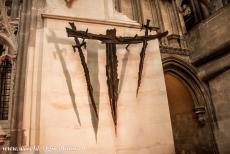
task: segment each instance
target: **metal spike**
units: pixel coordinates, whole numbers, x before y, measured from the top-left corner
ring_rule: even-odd
[[[76,51],[76,45],[72,45],[72,47],[74,51],[75,54]]]
[[[129,44],[126,46],[126,50],[128,50],[128,47],[131,45]],[[139,35],[137,34],[132,38],[134,39]]]

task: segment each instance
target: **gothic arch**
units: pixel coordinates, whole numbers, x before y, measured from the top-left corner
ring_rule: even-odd
[[[10,37],[9,37],[5,34],[4,33],[0,33],[0,43],[8,46],[10,48],[8,49],[12,49],[9,51],[15,52],[17,47],[16,46],[15,44]],[[10,53],[8,54],[12,54],[14,53]]]
[[[165,74],[168,73],[173,76],[179,79],[188,89],[194,101],[194,108],[193,110],[197,117],[198,123],[202,125],[206,125],[209,131],[208,134],[210,137],[210,144],[212,145],[214,154],[218,152],[213,131],[214,129],[214,122],[216,121],[214,108],[212,104],[211,99],[207,85],[197,77],[197,72],[195,68],[193,66],[178,58],[171,56],[172,57],[163,58],[162,61],[164,72]]]
[[[0,110],[0,129],[1,127],[0,136],[0,144],[5,146],[8,144],[10,135],[10,126],[11,114],[13,95],[13,79],[14,81],[13,71],[15,68],[15,57],[16,47],[11,38],[9,37],[4,33],[0,33],[0,39],[1,51],[3,51],[4,52],[0,52],[0,99],[0,105],[1,103]]]
[[[170,57],[162,59],[164,72],[167,73],[169,73],[181,79],[189,89],[190,90],[192,95],[193,95],[194,103],[195,103],[194,106],[197,107],[201,106],[205,106],[205,102],[210,102],[210,98],[207,92],[207,89],[205,85],[202,81],[198,79],[195,68],[193,68],[193,67],[182,60],[174,57]]]

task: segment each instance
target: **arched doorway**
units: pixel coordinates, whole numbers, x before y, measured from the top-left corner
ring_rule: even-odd
[[[202,129],[197,122],[197,118],[193,110],[194,108],[194,104],[193,99],[187,87],[176,77],[169,73],[165,73],[165,79],[167,92],[170,111],[172,125],[175,144],[176,152],[181,154],[186,153],[211,153],[209,148],[207,146],[207,140],[203,137],[202,133]]]
[[[202,88],[202,84],[195,75],[191,67],[182,61],[174,58],[164,59],[163,62],[164,70],[166,87],[169,105],[169,107],[173,132],[175,148],[177,154],[208,154],[217,153],[213,132],[211,127],[209,107],[207,106],[208,101],[206,98],[205,90]]]

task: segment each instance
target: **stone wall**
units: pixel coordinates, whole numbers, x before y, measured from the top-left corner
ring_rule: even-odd
[[[44,146],[70,146],[79,148],[79,153],[119,154],[152,153],[175,153],[167,98],[158,41],[150,41],[147,50],[143,74],[142,82],[138,96],[136,96],[137,78],[138,72],[139,54],[143,45],[130,45],[128,52],[124,46],[117,46],[118,63],[118,74],[120,81],[118,108],[118,120],[117,133],[116,135],[111,113],[109,102],[105,71],[105,45],[97,41],[87,40],[87,48],[84,52],[89,69],[99,114],[99,120],[95,119],[94,113],[90,104],[84,74],[78,54],[73,52],[72,45],[76,44],[72,38],[68,38],[65,29],[68,25],[68,21],[76,21],[77,28],[82,31],[88,28],[90,33],[105,34],[106,29],[116,28],[118,36],[130,36],[141,35],[145,34],[139,30],[135,21],[126,20],[123,15],[118,14],[111,8],[112,0],[108,1],[98,0],[97,6],[93,0],[86,1],[82,0],[74,1],[69,9],[63,1],[47,1],[45,6],[34,0],[32,4],[31,30],[29,39],[28,52],[25,52],[27,61],[25,76],[25,89],[19,110],[20,116],[19,122],[20,128],[23,132],[18,140],[18,145],[29,146],[37,145]],[[47,14],[42,18],[41,14]],[[40,9],[36,3],[40,4]],[[47,152],[41,151],[41,154]]]
[[[230,74],[229,70],[219,75],[215,78],[210,80],[209,83],[211,93],[213,101],[215,107],[217,122],[218,127],[216,129],[215,133],[216,137],[216,141],[218,145],[219,151],[221,153],[226,153],[226,154],[230,152],[230,147],[229,149],[230,141],[230,135],[229,131],[230,125],[230,95],[229,97],[230,89],[230,84],[228,84],[228,83],[230,79]]]
[[[207,19],[203,21],[199,24],[194,27],[187,35],[187,41],[189,46],[191,50],[191,54],[190,58],[193,65],[197,67],[198,75],[200,79],[206,82],[210,89],[210,94],[213,102],[215,113],[212,114],[216,119],[214,126],[214,132],[219,152],[224,154],[230,152],[230,136],[228,132],[230,125],[229,121],[230,119],[230,94],[230,88],[229,84],[230,76],[229,72],[230,64],[230,30],[229,32],[230,22],[226,22],[230,20],[230,5],[220,9]]]
[[[189,32],[186,36],[187,38],[187,42],[192,52],[191,57],[191,62],[196,65],[199,65],[200,63],[204,63],[210,59],[215,59],[217,56],[228,52],[230,50],[225,50],[230,48],[230,33],[229,29],[230,25],[230,22],[226,22],[230,20],[230,7],[229,5],[225,7],[221,9],[220,9],[207,19],[203,21],[199,24],[197,25],[191,30]]]

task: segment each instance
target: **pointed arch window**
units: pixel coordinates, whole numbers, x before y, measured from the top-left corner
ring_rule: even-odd
[[[0,45],[0,120],[8,120],[9,110],[10,99],[11,93],[11,83],[12,69],[12,65],[11,61],[8,56],[4,55],[4,52],[5,50],[3,45]]]
[[[11,79],[12,65],[10,61],[6,59],[7,60],[3,60],[0,66],[0,97],[1,95],[0,102],[0,120],[8,120],[9,107],[10,97],[10,92],[11,88],[10,87]]]

